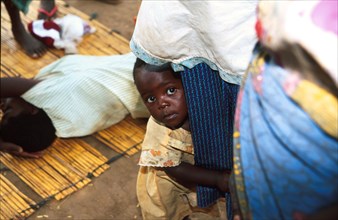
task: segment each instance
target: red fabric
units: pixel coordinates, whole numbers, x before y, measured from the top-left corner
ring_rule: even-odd
[[[39,7],[38,12],[44,14],[49,18],[52,18],[55,14],[56,13],[58,8],[57,8],[56,4],[53,9],[49,12],[42,8],[40,8]]]
[[[44,43],[46,45],[50,47],[54,47],[54,43],[55,39],[51,36],[47,36],[43,37],[38,34],[39,33],[38,30],[33,30],[33,22],[37,22],[35,21],[28,23],[28,29],[32,36],[33,36],[37,39]],[[46,30],[54,29],[59,32],[60,36],[61,34],[61,28],[59,25],[52,21],[44,21],[43,23],[43,27],[40,27]]]
[[[260,20],[257,20],[255,26],[255,28],[258,39],[262,39],[263,31],[262,24]]]

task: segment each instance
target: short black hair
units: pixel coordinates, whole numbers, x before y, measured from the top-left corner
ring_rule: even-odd
[[[0,129],[0,135],[1,139],[5,142],[9,142],[13,143],[22,147],[25,152],[35,152],[43,150],[50,146],[54,141],[56,139],[55,128],[51,120],[45,112],[40,108],[36,114],[21,114],[13,118],[9,118],[6,123],[1,122]]]
[[[135,81],[135,75],[137,72],[136,70],[140,68],[144,68],[146,71],[155,72],[163,72],[169,70],[172,72],[175,78],[181,79],[181,75],[180,72],[176,72],[172,69],[171,64],[170,62],[160,65],[159,66],[146,63],[146,62],[138,58],[136,58],[136,59],[133,70],[133,76]]]

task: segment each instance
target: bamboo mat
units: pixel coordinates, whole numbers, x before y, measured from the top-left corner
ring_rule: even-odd
[[[134,155],[136,153],[141,149],[141,144],[143,140],[146,128],[146,122],[144,121],[134,120],[129,116],[119,123],[110,127],[110,128],[104,130],[97,133],[93,135],[100,141],[119,153],[123,153],[128,156]]]
[[[49,49],[47,53],[38,59],[34,59],[27,56],[13,38],[10,19],[3,3],[1,5],[1,74],[8,75],[3,73],[21,74],[24,77],[33,77],[41,68],[63,56],[64,54],[63,50]],[[129,43],[125,38],[111,31],[103,25],[95,20],[89,21],[90,17],[89,16],[74,8],[69,6],[63,1],[57,0],[56,2],[58,9],[57,16],[62,17],[67,14],[72,14],[77,15],[85,20],[91,25],[96,28],[96,32],[85,36],[83,40],[78,46],[78,53],[85,55],[105,55],[122,54],[130,52]],[[22,15],[21,18],[26,24],[36,19],[40,1],[32,1],[29,12],[26,16]]]
[[[10,169],[14,173],[43,199],[43,204],[52,198],[60,200],[71,194],[91,182],[91,177],[97,177],[110,167],[106,163],[108,159],[99,152],[86,143],[78,139],[68,139],[66,140],[58,140],[50,147],[46,151],[43,157],[38,159],[27,159],[10,155],[6,153],[0,152],[0,162]],[[35,209],[39,209],[38,205],[22,193],[8,180],[4,176],[0,174],[0,219],[19,219],[19,217],[27,217],[33,213]]]
[[[48,199],[51,197],[60,200],[91,182],[91,177],[96,177],[110,167],[106,164],[107,160],[102,154],[80,139],[73,139],[61,140],[59,139],[50,147],[46,151],[42,158],[36,159],[28,159],[20,157],[16,157],[9,154],[0,152],[0,161],[11,170],[33,190],[44,199]]]
[[[1,77],[11,77],[15,76],[29,78],[33,77],[41,68],[63,56],[64,52],[62,50],[50,49],[41,59],[33,59],[27,56],[20,48],[15,41],[12,36],[10,20],[3,4],[1,10]],[[85,36],[83,40],[78,46],[78,50],[79,54],[90,55],[105,55],[122,54],[130,52],[129,43],[125,38],[111,31],[106,27],[95,20],[89,21],[89,16],[72,7],[68,6],[64,1],[57,0],[58,9],[57,16],[61,17],[69,13],[77,15],[84,19],[97,29],[95,33]],[[145,132],[146,122],[137,120],[127,117],[124,121],[94,135],[98,140],[119,153],[125,152],[125,156],[130,156],[138,152]],[[39,1],[32,1],[29,12],[26,16],[21,16],[26,23],[27,23],[37,18],[37,9],[39,6]]]
[[[31,215],[34,211],[35,210],[31,207],[34,207],[38,205],[32,200],[22,193],[4,176],[0,174],[0,219],[16,219],[25,218]]]

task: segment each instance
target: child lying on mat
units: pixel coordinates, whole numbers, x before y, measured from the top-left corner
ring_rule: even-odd
[[[86,136],[115,124],[122,120],[129,114],[134,118],[149,117],[149,114],[141,99],[133,81],[132,71],[136,57],[131,53],[123,55],[100,56],[69,55],[43,68],[34,79],[14,78],[1,78],[1,98],[4,98],[1,107],[4,114],[0,124],[0,150],[10,152],[22,156],[35,156],[40,155],[29,152],[38,152],[50,146],[57,136],[63,138]]]
[[[179,73],[172,70],[170,64],[159,66],[149,65],[137,58],[134,69],[134,80],[137,88],[142,98],[152,117],[150,118],[148,122],[146,135],[142,147],[142,151],[139,162],[140,168],[137,181],[137,194],[144,219],[182,219],[192,213],[190,206],[197,206],[189,202],[194,195],[194,188],[198,185],[208,186],[217,188],[224,192],[228,192],[228,184],[229,172],[205,169],[194,165],[194,151],[190,132],[187,106],[181,79]]]

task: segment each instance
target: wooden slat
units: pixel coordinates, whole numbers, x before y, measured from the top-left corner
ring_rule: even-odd
[[[37,74],[39,70],[48,64],[56,60],[64,55],[64,50],[48,49],[48,52],[39,59],[33,59],[26,55],[14,39],[12,33],[10,20],[6,10],[4,4],[1,4],[1,68],[5,67],[12,72],[23,76],[24,77],[30,78]],[[110,33],[110,30],[103,25],[96,21],[89,21],[89,16],[70,6],[66,7],[65,1],[56,1],[58,8],[58,16],[61,17],[67,14],[75,14],[87,21],[87,22],[98,30],[94,33],[83,37],[83,41],[78,46],[78,53],[85,55],[107,55],[122,54],[130,52],[129,43],[125,38],[115,33]],[[23,22],[26,24],[37,18],[37,8],[39,7],[40,1],[32,1],[28,15],[21,15]]]
[[[88,150],[93,147],[80,139],[70,139],[68,140],[58,140],[50,147],[46,151],[43,157],[39,159],[28,159],[17,157],[4,153],[0,153],[0,160],[3,164],[14,172],[21,179],[43,198],[45,199],[52,196],[59,200],[81,188],[90,182],[88,175],[92,173],[96,177],[110,167],[106,163],[107,159],[94,149]]]
[[[104,143],[111,148],[120,153],[121,153],[131,148],[133,148],[126,153],[126,155],[130,156],[136,153],[140,150],[141,146],[144,136],[146,128],[146,121],[138,121],[134,120],[129,116],[119,123],[110,127],[110,128],[104,130],[97,133],[93,135],[99,140]]]
[[[36,205],[36,203],[18,190],[6,177],[1,174],[0,175],[0,219],[12,219],[25,218],[31,215],[34,211],[31,207]]]

